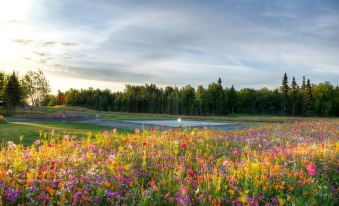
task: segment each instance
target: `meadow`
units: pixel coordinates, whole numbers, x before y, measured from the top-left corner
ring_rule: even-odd
[[[124,134],[115,129],[89,132],[85,138],[81,138],[76,135],[57,133],[51,129],[35,139],[34,143],[28,147],[9,141],[0,151],[0,201],[2,205],[334,205],[338,204],[339,177],[338,172],[339,140],[339,122],[335,119],[330,120],[307,120],[290,123],[265,125],[248,129],[228,131],[222,131],[178,129],[163,131],[154,129],[141,131],[137,130],[129,134]]]

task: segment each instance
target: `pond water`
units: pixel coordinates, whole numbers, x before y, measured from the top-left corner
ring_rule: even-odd
[[[161,126],[174,127],[191,127],[218,126],[222,126],[236,124],[236,123],[215,122],[203,121],[182,120],[145,120],[143,121],[126,121],[126,122],[142,124],[153,125]]]

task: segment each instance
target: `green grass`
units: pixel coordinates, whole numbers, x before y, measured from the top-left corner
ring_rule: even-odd
[[[66,135],[75,135],[78,137],[83,137],[87,136],[90,132],[93,134],[101,133],[105,130],[111,130],[112,128],[108,126],[103,126],[97,125],[76,123],[60,122],[12,122],[4,124],[0,124],[0,144],[8,141],[12,141],[16,143],[20,143],[20,138],[22,138],[22,143],[27,146],[32,144],[33,141],[38,138],[45,133],[50,133],[54,129],[56,134]],[[118,129],[119,132],[128,133],[132,130],[122,129]]]
[[[276,123],[280,123],[297,121],[301,121],[307,119],[311,120],[328,119],[334,119],[332,118],[310,117],[296,117],[286,116],[288,117],[265,114],[235,114],[220,116],[203,116],[185,115],[163,114],[141,113],[115,112],[101,111],[97,111],[90,109],[82,107],[70,106],[56,106],[52,107],[44,107],[39,109],[40,113],[57,113],[70,112],[77,113],[92,114],[94,115],[98,113],[103,116],[103,120],[167,120],[172,119],[172,120],[180,118],[188,120],[214,121],[229,122],[253,122]]]

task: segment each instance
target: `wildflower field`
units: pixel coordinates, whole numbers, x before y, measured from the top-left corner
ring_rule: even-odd
[[[10,142],[0,150],[0,205],[338,205],[339,184],[338,165],[339,149],[339,120],[320,120],[318,121],[301,121],[293,123],[275,124],[241,130],[223,131],[180,129],[162,131],[154,129],[145,131],[136,130],[134,134],[120,134],[116,130],[104,131],[100,134],[88,134],[87,138],[80,139],[74,136],[55,134],[51,131],[38,137],[32,146],[26,147]]]

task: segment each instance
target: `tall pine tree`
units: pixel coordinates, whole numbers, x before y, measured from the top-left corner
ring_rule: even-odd
[[[312,101],[312,89],[311,84],[309,79],[307,79],[307,83],[305,89],[305,95],[304,100],[306,112],[306,114],[308,117],[311,113]]]
[[[227,101],[228,109],[229,113],[232,113],[232,115],[235,111],[236,106],[237,102],[237,93],[233,85],[232,85],[230,89],[228,90],[227,97]]]
[[[291,85],[290,98],[291,96],[292,115],[294,116],[296,113],[297,104],[298,94],[298,85],[295,80],[295,77],[293,77]]]
[[[302,84],[301,87],[300,91],[301,95],[301,100],[300,104],[301,103],[300,107],[301,109],[301,113],[304,115],[306,115],[307,110],[305,106],[306,104],[305,99],[306,101],[306,83],[305,76],[303,76]]]
[[[17,76],[14,71],[9,77],[7,83],[4,88],[4,92],[3,93],[6,106],[8,110],[12,110],[22,103],[22,89],[19,81]]]
[[[283,77],[282,84],[280,88],[282,95],[282,99],[283,97],[282,102],[283,100],[282,104],[283,114],[285,116],[287,114],[288,104],[288,93],[289,93],[288,78],[286,72]]]
[[[0,72],[0,101],[1,99],[3,94],[3,90],[5,83],[5,73],[1,71]]]
[[[225,102],[226,102],[225,93],[222,86],[222,81],[220,77],[219,78],[217,84],[218,82],[218,96],[216,102],[217,100],[216,104],[217,102],[216,109],[216,113],[219,114],[225,114],[226,109],[224,108],[226,107]]]

